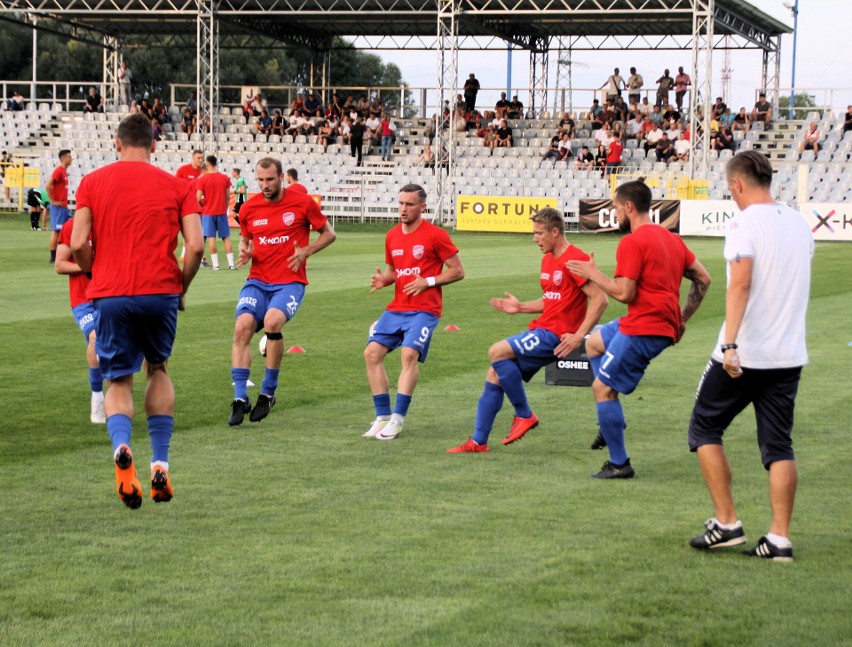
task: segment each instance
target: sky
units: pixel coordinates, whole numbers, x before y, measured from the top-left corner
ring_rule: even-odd
[[[796,88],[814,95],[818,104],[828,103],[840,117],[852,101],[852,79],[849,74],[849,61],[852,56],[852,38],[849,31],[852,24],[852,0],[799,0],[799,9],[796,66]],[[587,109],[593,97],[591,89],[602,86],[615,67],[619,67],[625,80],[632,65],[645,79],[645,89],[656,89],[654,82],[668,67],[674,77],[678,66],[682,65],[688,71],[691,65],[691,50],[658,52],[633,50],[621,52],[574,51],[573,82],[574,111]],[[461,51],[459,55],[459,77],[461,85],[471,72],[475,73],[483,89],[481,98],[495,97],[507,87],[507,51],[485,52]],[[732,82],[728,104],[734,109],[753,106],[761,76],[762,54],[760,50],[731,52]],[[393,62],[401,68],[404,80],[412,87],[434,88],[436,84],[436,57],[434,52],[420,51],[376,52],[387,62]],[[529,54],[522,50],[514,50],[512,58],[512,87],[528,106]],[[751,5],[792,27],[793,23],[792,11],[784,7],[783,0],[751,0]],[[781,87],[789,94],[792,72],[793,34],[782,36]],[[724,51],[713,50],[713,96],[720,96],[722,88],[721,71],[724,66]],[[550,87],[554,87],[556,78],[555,52],[550,52]],[[547,102],[552,105],[553,100],[550,94]],[[784,0],[791,6],[795,0]]]

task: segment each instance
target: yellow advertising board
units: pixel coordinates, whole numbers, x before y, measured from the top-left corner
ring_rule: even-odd
[[[557,208],[557,198],[539,197],[510,197],[458,195],[456,207],[456,226],[457,230],[503,232],[532,233],[533,227],[530,218],[543,208],[549,207]]]
[[[11,188],[20,187],[41,187],[40,169],[36,168],[17,166],[12,165],[7,168],[5,174],[5,180],[6,186]]]

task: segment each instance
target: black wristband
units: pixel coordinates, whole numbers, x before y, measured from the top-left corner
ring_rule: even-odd
[[[725,344],[721,345],[720,349],[723,353],[729,350],[734,350],[738,349],[738,345],[736,343],[733,343],[729,344]]]

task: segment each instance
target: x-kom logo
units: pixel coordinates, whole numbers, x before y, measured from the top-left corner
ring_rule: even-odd
[[[817,210],[813,209],[812,210],[813,215],[817,218],[818,222],[812,229],[812,233],[814,233],[820,228],[824,226],[832,233],[836,233],[834,229],[830,224],[829,219],[835,214],[835,210],[831,210],[824,218]]]

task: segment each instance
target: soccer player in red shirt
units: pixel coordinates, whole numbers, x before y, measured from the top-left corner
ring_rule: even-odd
[[[266,417],[274,404],[283,352],[283,326],[297,314],[307,286],[306,266],[307,258],[330,245],[336,238],[335,232],[315,201],[305,194],[283,188],[284,176],[280,160],[265,157],[256,164],[256,178],[261,192],[244,203],[240,211],[241,237],[237,267],[252,262],[249,276],[240,293],[237,306],[232,352],[232,378],[234,385],[234,398],[228,424],[232,426],[241,424],[246,413],[250,413],[250,422],[257,422]],[[267,338],[265,374],[257,401],[252,409],[247,393],[247,382],[250,376],[251,354],[249,345],[254,334],[264,328]],[[320,233],[312,244],[310,235],[312,230]]]
[[[45,189],[50,201],[49,207],[51,235],[49,244],[51,264],[55,262],[59,233],[65,223],[71,216],[68,206],[68,194],[69,186],[67,170],[73,162],[73,157],[71,151],[67,149],[59,150],[60,164],[55,168],[46,184]]]
[[[298,181],[298,172],[294,167],[286,170],[286,177],[288,184],[287,189],[293,191],[307,194],[308,192],[306,187]]]
[[[106,422],[104,406],[103,379],[95,347],[96,332],[95,327],[95,313],[93,305],[86,297],[86,290],[90,281],[74,260],[70,245],[73,220],[67,220],[59,234],[55,267],[56,272],[69,277],[70,304],[74,318],[81,330],[87,343],[87,360],[91,393],[90,419],[92,423],[102,424]]]
[[[193,191],[195,187],[195,182],[205,173],[204,156],[202,150],[194,149],[192,152],[191,162],[178,168],[174,175],[192,184]],[[179,260],[180,262],[184,262],[186,249],[184,245],[182,249]],[[208,267],[206,260],[202,254],[202,266]]]
[[[389,285],[395,286],[394,298],[372,328],[364,353],[369,383],[373,396],[376,418],[363,436],[383,440],[393,440],[400,432],[419,377],[418,363],[425,362],[433,332],[439,322],[442,311],[442,286],[464,279],[464,270],[456,247],[447,232],[421,217],[427,208],[425,191],[417,184],[407,184],[400,189],[399,198],[400,223],[387,233],[385,244],[386,269],[377,268],[371,279],[371,293]],[[391,413],[388,376],[384,366],[386,354],[401,346],[402,369],[399,376],[395,408]]]
[[[544,255],[541,263],[540,282],[543,293],[536,301],[521,302],[513,295],[506,293],[505,298],[493,298],[490,303],[494,309],[508,314],[527,313],[541,313],[540,317],[530,322],[528,330],[493,344],[488,353],[491,366],[487,373],[484,389],[478,403],[473,436],[458,447],[449,449],[448,453],[476,453],[489,451],[487,441],[497,414],[501,408],[505,394],[513,406],[515,415],[509,433],[502,441],[505,446],[516,441],[539,423],[539,417],[530,410],[523,384],[534,376],[540,368],[568,355],[580,346],[596,324],[607,305],[607,297],[596,285],[567,271],[564,265],[570,260],[589,260],[589,256],[565,240],[563,215],[555,209],[545,207],[533,216],[533,239]]]
[[[202,234],[205,242],[209,243],[209,249],[213,270],[219,270],[219,262],[216,244],[217,234],[223,241],[229,269],[235,270],[228,218],[228,205],[230,196],[231,182],[227,175],[217,172],[217,158],[211,155],[206,158],[206,172],[195,181],[196,196],[202,208]]]
[[[166,368],[176,334],[178,310],[184,308],[184,297],[199,267],[203,247],[197,201],[189,184],[149,164],[155,145],[150,121],[141,114],[127,116],[117,128],[115,144],[119,160],[84,176],[77,192],[77,206],[70,246],[79,267],[93,276],[86,293],[93,302],[96,315],[96,348],[104,378],[111,382],[105,397],[107,428],[113,446],[118,496],[129,508],[138,508],[143,500],[130,446],[134,405],[132,389],[134,375],[146,363],[145,411],[152,450],[150,497],[156,502],[166,502],[172,498],[168,451],[174,424],[174,388]],[[175,256],[178,233],[182,234],[188,251],[182,269]]]
[[[666,348],[678,342],[684,333],[686,322],[699,306],[710,284],[710,275],[679,237],[650,220],[651,191],[642,180],[625,182],[617,188],[613,197],[615,213],[621,231],[630,233],[622,238],[617,248],[615,278],[610,278],[597,270],[593,255],[590,261],[571,260],[566,264],[570,271],[596,284],[609,296],[627,305],[627,315],[607,323],[587,339],[586,350],[596,378],[592,386],[602,438],[609,450],[610,458],[593,478],[632,478],[634,474],[624,443],[625,418],[618,395],[631,393],[639,383],[649,362]],[[683,277],[691,281],[686,303],[680,307],[680,284]],[[595,444],[601,447],[605,444],[597,440]]]

